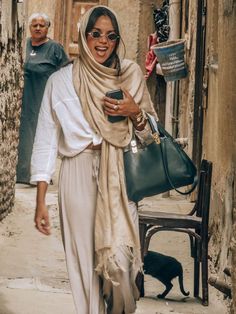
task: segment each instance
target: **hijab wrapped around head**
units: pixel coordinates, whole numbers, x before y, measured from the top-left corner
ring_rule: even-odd
[[[122,88],[127,89],[139,106],[147,112],[155,114],[145,83],[142,72],[137,64],[126,59],[120,60],[121,66],[120,76],[117,76],[117,69],[106,67],[95,60],[87,45],[87,43],[85,31],[91,14],[96,7],[94,7],[86,12],[80,22],[78,44],[79,42],[79,58],[74,62],[73,69],[73,81],[76,92],[80,100],[84,115],[88,122],[95,132],[101,135],[103,139],[102,144],[100,165],[98,179],[98,191],[95,221],[95,260],[96,270],[105,280],[109,280],[115,285],[119,285],[119,280],[117,280],[117,273],[123,269],[117,258],[117,252],[122,249],[128,256],[132,265],[133,275],[133,281],[141,266],[139,237],[129,210],[125,184],[125,180],[123,162],[123,148],[128,145],[131,139],[133,126],[130,118],[116,123],[109,123],[103,109],[103,99],[106,92]],[[114,12],[109,8],[102,6],[98,6],[109,9],[116,16]]]

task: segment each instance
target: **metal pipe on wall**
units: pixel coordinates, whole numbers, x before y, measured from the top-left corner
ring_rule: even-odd
[[[169,39],[167,40],[174,40],[179,39],[180,35],[180,17],[181,1],[183,0],[170,0],[169,3],[169,24],[170,28]],[[173,110],[175,98],[175,90],[176,82],[167,82],[166,85],[166,98],[165,119],[165,129],[171,134],[173,134],[173,124],[172,126],[173,118]],[[170,193],[169,191],[167,192],[162,194],[162,197],[169,197]]]
[[[182,0],[170,0],[169,5],[169,21],[170,29],[169,40],[175,40],[180,38],[180,20],[181,4]],[[165,127],[167,131],[171,134],[173,133],[173,129],[172,125],[173,119],[173,107],[175,95],[175,89],[176,82],[167,82],[166,87],[166,106],[165,123]]]
[[[194,106],[193,137],[193,148],[192,152],[193,160],[199,170],[202,156],[202,144],[203,122],[203,110],[202,105],[203,97],[202,93],[203,87],[203,79],[205,59],[205,43],[206,21],[206,0],[198,0],[197,24],[196,45],[196,60],[195,69],[196,67],[195,74]]]

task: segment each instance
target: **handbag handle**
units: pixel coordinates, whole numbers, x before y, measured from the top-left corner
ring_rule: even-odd
[[[156,120],[150,114],[146,113],[149,124],[151,129],[152,135],[154,139],[160,146],[161,155],[165,172],[167,178],[172,188],[177,192],[182,195],[186,195],[189,194],[196,188],[197,184],[197,176],[194,177],[194,181],[191,187],[188,191],[184,192],[181,191],[176,188],[173,183],[170,177],[167,165],[167,157],[163,150],[162,144],[160,140],[160,134]],[[173,141],[173,139],[166,131],[166,136],[169,136]],[[156,127],[154,126],[154,122],[155,120]],[[179,144],[175,142],[175,144],[179,146]]]
[[[194,177],[194,181],[191,187],[188,191],[184,192],[181,191],[177,189],[174,185],[171,180],[167,166],[167,156],[163,152],[162,144],[160,143],[161,152],[162,158],[163,163],[165,172],[168,180],[172,188],[177,192],[182,195],[187,195],[189,194],[196,188],[198,180],[197,181],[197,176]],[[178,143],[177,145],[179,145]]]

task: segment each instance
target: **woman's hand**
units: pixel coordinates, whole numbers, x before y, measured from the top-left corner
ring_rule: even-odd
[[[141,131],[145,128],[146,122],[146,120],[142,112],[139,107],[135,102],[133,98],[127,90],[123,89],[122,90],[124,95],[124,99],[120,100],[115,99],[105,96],[104,101],[104,110],[105,114],[112,116],[125,116],[130,118],[131,119],[136,130]]]
[[[39,181],[38,183],[37,181],[37,189],[36,206],[34,222],[35,222],[35,227],[42,233],[46,235],[50,235],[50,228],[49,215],[47,207],[46,208],[45,198],[48,185],[47,182],[43,181]]]
[[[50,235],[50,228],[49,215],[48,210],[45,204],[38,204],[36,207],[35,216],[35,220],[34,218],[36,228],[42,233],[46,235]]]
[[[135,102],[133,98],[127,90],[123,89],[122,90],[124,95],[124,99],[120,100],[115,99],[105,96],[104,99],[104,113],[111,116],[123,116],[130,117],[130,118],[134,117],[140,113],[140,109],[138,105]]]

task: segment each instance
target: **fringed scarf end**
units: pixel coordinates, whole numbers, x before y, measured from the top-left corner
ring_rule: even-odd
[[[127,271],[121,261],[117,254],[112,253],[110,249],[102,249],[96,252],[96,267],[95,269],[96,273],[104,279],[111,282],[115,287],[121,284],[116,280],[117,276],[120,272],[125,272]],[[126,257],[130,263],[133,274],[136,276],[139,271],[142,272],[142,264],[140,254],[135,254],[133,248],[126,246],[122,246],[117,250]]]

